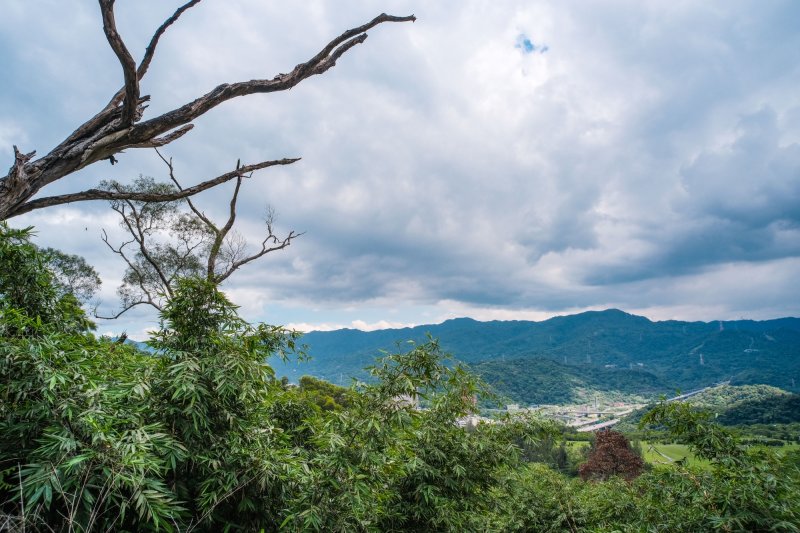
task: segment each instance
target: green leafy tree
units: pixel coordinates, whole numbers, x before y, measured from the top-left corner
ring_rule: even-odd
[[[386,354],[370,371],[372,381],[354,386],[351,406],[339,411],[321,412],[320,423],[315,425],[309,447],[301,451],[304,464],[283,527],[293,531],[478,531],[485,530],[484,514],[492,507],[489,491],[501,482],[508,468],[518,463],[519,453],[515,442],[523,433],[532,440],[540,437],[546,425],[537,421],[518,421],[503,425],[480,424],[471,432],[459,426],[459,421],[475,410],[474,395],[482,390],[475,378],[458,367],[452,368],[445,363],[437,342],[430,340],[405,352]],[[419,411],[408,398],[417,397],[429,407]]]
[[[280,493],[285,469],[292,461],[285,434],[270,431],[274,426],[270,418],[269,398],[280,386],[266,362],[267,357],[285,354],[293,350],[296,334],[266,325],[251,326],[238,317],[235,306],[208,280],[190,278],[178,280],[173,296],[162,313],[162,326],[149,343],[157,352],[163,368],[153,383],[152,394],[159,417],[170,423],[175,437],[187,450],[186,460],[178,465],[169,481],[189,510],[192,523],[210,527],[215,522],[246,529],[268,526],[276,528],[281,501],[273,491]]]
[[[54,283],[62,294],[71,294],[81,302],[86,303],[90,301],[101,285],[102,281],[97,272],[83,257],[73,254],[69,254],[53,248],[48,247],[41,250],[45,258],[47,266],[54,277]]]
[[[214,523],[274,525],[281,500],[264,487],[275,487],[267,478],[286,463],[282,435],[270,435],[266,399],[272,389],[272,374],[264,358],[293,348],[293,336],[276,327],[248,325],[236,316],[235,308],[208,281],[188,279],[178,283],[175,297],[163,312],[163,328],[152,341],[157,355],[139,352],[130,346],[94,337],[88,330],[88,323],[72,294],[62,295],[43,253],[29,242],[30,232],[3,229],[0,241],[4,266],[0,294],[4,335],[0,339],[0,377],[4,384],[0,409],[0,461],[3,512],[24,527],[60,530],[157,529],[182,529]]]
[[[349,389],[335,385],[326,381],[315,378],[311,376],[301,376],[299,383],[299,390],[315,403],[320,408],[327,411],[334,410],[340,410],[343,408],[350,407],[352,403],[352,393]]]
[[[19,230],[11,228],[4,222],[0,222],[0,314],[2,321],[0,328],[0,337],[33,335],[45,331],[82,332],[93,327],[81,309],[78,299],[61,285],[53,271],[48,268],[51,263],[52,255],[42,253],[30,240],[33,234],[31,227]]]
[[[94,337],[89,331],[91,326],[72,293],[65,293],[48,267],[48,256],[30,242],[31,230],[13,230],[0,223],[0,382],[4,383],[0,393],[0,506],[10,522],[21,528],[71,531],[130,527],[138,523],[166,527],[180,515],[181,508],[162,478],[183,453],[183,449],[169,434],[166,427],[149,419],[148,388],[155,361],[127,346]]]

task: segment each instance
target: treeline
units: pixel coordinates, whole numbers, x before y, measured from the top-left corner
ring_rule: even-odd
[[[597,441],[578,478],[557,469],[561,432],[552,422],[526,418],[462,427],[463,418],[477,408],[472,399],[484,389],[474,376],[458,365],[445,365],[438,344],[432,340],[412,347],[409,352],[388,354],[369,370],[372,380],[343,392],[312,379],[295,388],[279,380],[265,360],[292,356],[297,336],[278,327],[248,324],[239,317],[234,306],[209,280],[179,279],[161,314],[161,325],[149,341],[152,353],[96,336],[73,294],[56,285],[45,261],[29,240],[30,233],[0,225],[0,518],[3,529],[33,531],[604,531],[797,531],[800,520],[800,458],[797,453],[775,453],[742,445],[734,435],[683,405],[659,405],[644,419],[685,442],[711,466],[702,470],[681,464],[642,472],[633,462],[628,445],[615,437]],[[404,398],[416,395],[426,401],[426,410],[415,410]]]
[[[761,385],[722,385],[711,388],[691,397],[687,401],[697,407],[709,409],[717,414],[721,414],[744,402],[753,402],[770,401],[779,397],[789,396],[788,392],[779,388],[763,384]]]

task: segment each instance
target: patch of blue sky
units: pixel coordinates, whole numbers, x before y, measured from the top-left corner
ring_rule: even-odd
[[[515,48],[519,49],[524,54],[528,54],[536,52],[542,54],[548,51],[549,47],[546,45],[538,45],[534,44],[530,38],[524,34],[520,34],[517,38]]]

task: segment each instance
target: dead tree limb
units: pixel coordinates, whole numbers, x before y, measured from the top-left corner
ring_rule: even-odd
[[[181,15],[202,0],[193,0],[182,5],[154,33],[138,67],[117,30],[114,14],[114,0],[98,0],[103,22],[104,33],[122,68],[124,85],[101,111],[80,126],[62,142],[42,158],[33,160],[35,152],[23,154],[15,147],[15,159],[7,175],[0,178],[0,221],[34,210],[75,201],[121,199],[94,189],[70,194],[33,199],[44,187],[100,160],[116,161],[115,155],[126,149],[163,146],[186,134],[193,126],[192,121],[217,106],[231,99],[252,94],[285,91],[314,75],[321,74],[333,67],[342,55],[367,38],[367,31],[382,23],[415,21],[414,15],[401,17],[382,14],[365,24],[346,31],[331,41],[310,59],[297,65],[288,73],[262,79],[221,84],[209,92],[182,106],[147,120],[141,120],[149,97],[140,95],[139,83],[147,72],[160,39],[166,31]],[[216,179],[185,189],[182,193],[184,198],[223,182]],[[298,159],[294,158],[256,164],[263,168],[272,164],[288,164]],[[159,201],[175,199],[168,197],[149,199],[138,197],[141,201]]]
[[[250,173],[265,168],[278,165],[288,165],[300,160],[299,158],[270,161],[245,166],[240,169],[232,171],[202,182],[194,186],[169,193],[154,193],[118,190],[91,189],[76,193],[54,196],[28,201],[17,214],[21,214],[36,209],[80,201],[91,200],[131,200],[145,202],[156,202],[173,201],[183,199],[236,178],[243,173]]]

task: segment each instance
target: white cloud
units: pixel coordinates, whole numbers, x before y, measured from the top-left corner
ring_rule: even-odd
[[[418,15],[417,23],[382,25],[329,72],[283,94],[257,95],[225,104],[199,120],[191,134],[167,148],[185,185],[231,169],[239,157],[245,162],[300,155],[298,164],[264,171],[246,183],[240,209],[241,232],[252,242],[258,240],[260,215],[266,203],[277,207],[279,227],[308,232],[290,248],[243,269],[224,288],[246,317],[317,327],[423,323],[462,313],[479,318],[545,318],[551,314],[614,306],[658,317],[719,318],[799,314],[790,279],[797,276],[797,144],[800,139],[800,79],[793,51],[800,46],[796,6],[622,1],[600,6],[575,2],[479,2],[413,4],[402,0],[379,6],[361,2],[284,4],[241,0],[203,3],[190,11],[164,38],[143,87],[153,96],[147,117],[179,105],[221,83],[286,72],[348,26],[360,24],[381,11]],[[8,42],[24,42],[21,36],[38,30],[36,48],[13,48],[0,61],[7,72],[26,73],[32,97],[1,87],[0,141],[22,143],[43,153],[113,93],[120,81],[119,68],[103,41],[94,10],[66,1],[47,4],[51,18],[15,3],[12,23],[0,24]],[[19,220],[38,225],[41,241],[85,255],[103,271],[105,306],[113,307],[113,280],[121,277],[122,266],[87,229],[117,226],[99,203],[43,212]],[[105,178],[128,180],[142,173],[164,179],[164,168],[151,153],[132,151],[113,167],[97,163],[52,190],[91,186]],[[121,30],[138,56],[152,30],[178,3],[130,2],[119,4]],[[225,216],[225,190],[197,199],[211,216]],[[547,53],[520,54],[519,35],[549,47]],[[39,80],[31,79],[30,56],[46,58]],[[87,59],[83,65],[58,65],[76,54]],[[74,24],[54,27],[77,8]],[[155,315],[142,312],[131,323],[143,324]],[[68,106],[53,105],[68,92]]]

